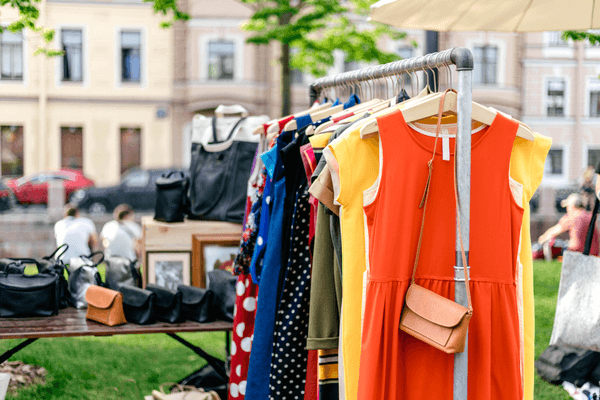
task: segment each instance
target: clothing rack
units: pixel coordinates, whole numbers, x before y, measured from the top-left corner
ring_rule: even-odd
[[[462,234],[464,248],[468,265],[469,261],[470,188],[471,174],[471,121],[473,56],[470,50],[461,47],[457,47],[452,49],[354,71],[344,73],[329,77],[320,78],[309,86],[310,104],[315,103],[323,89],[401,75],[401,74],[428,70],[435,68],[450,68],[451,64],[455,65],[458,73],[457,118],[457,148],[456,152],[458,197],[460,204],[460,225],[457,218],[455,254],[456,263],[454,276],[455,284],[455,301],[467,307],[467,301],[464,277],[464,267],[461,256],[460,248],[459,229]],[[454,363],[454,371],[453,400],[466,400],[468,383],[468,335],[464,352],[455,354]]]

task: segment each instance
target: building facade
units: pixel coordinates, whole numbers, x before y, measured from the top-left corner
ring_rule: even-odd
[[[192,16],[189,21],[176,23],[170,30],[158,27],[163,18],[154,14],[150,4],[137,0],[116,0],[109,2],[90,0],[43,0],[40,4],[40,25],[57,30],[52,47],[66,51],[65,55],[50,59],[32,54],[42,41],[31,32],[15,34],[7,32],[0,35],[0,93],[1,175],[5,177],[64,167],[80,168],[99,184],[114,184],[126,170],[132,167],[188,166],[190,158],[191,119],[196,112],[211,115],[219,104],[241,104],[252,114],[279,115],[281,107],[279,45],[257,46],[245,43],[250,34],[240,27],[254,12],[250,7],[236,0],[184,0],[179,5]],[[588,164],[595,165],[600,158],[600,131],[596,127],[600,113],[600,48],[584,43],[563,42],[558,32],[530,33],[459,32],[439,34],[439,49],[464,46],[472,50],[475,57],[473,99],[518,118],[534,130],[553,138],[553,146],[549,154],[543,186],[559,188],[575,184]],[[425,31],[408,31],[409,41],[383,41],[380,46],[405,58],[424,54]],[[308,84],[314,79],[296,71],[292,75],[292,109],[298,111],[308,107]],[[339,51],[331,75],[367,66],[346,61]],[[414,94],[425,81],[424,74],[405,78],[407,92]],[[16,18],[16,10],[2,9],[5,19]],[[447,86],[448,75],[442,71],[440,78],[443,87]],[[409,40],[415,40],[420,46],[412,48]],[[357,18],[357,25],[367,23]]]

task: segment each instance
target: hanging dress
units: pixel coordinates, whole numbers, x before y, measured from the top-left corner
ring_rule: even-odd
[[[399,110],[378,119],[380,146],[380,173],[375,186],[365,192],[364,209],[367,228],[368,272],[361,354],[358,398],[362,400],[389,399],[416,400],[428,399],[451,400],[453,396],[453,355],[444,353],[398,329],[405,294],[410,282],[423,211],[418,208],[427,178],[427,161],[431,158],[434,138],[419,133],[407,125]],[[473,316],[469,324],[468,397],[474,399],[501,400],[522,398],[521,341],[516,281],[520,234],[523,212],[511,192],[509,173],[511,150],[519,124],[498,114],[492,125],[472,135],[470,229],[470,269]],[[442,159],[442,150],[439,145],[434,164],[416,283],[449,299],[454,299],[455,231],[456,218],[453,188],[454,155],[452,150],[448,161]],[[450,149],[454,149],[454,139],[450,139]]]

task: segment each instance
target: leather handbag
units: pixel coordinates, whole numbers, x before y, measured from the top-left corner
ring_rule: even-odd
[[[104,256],[102,252],[96,252],[89,256],[82,256],[71,259],[68,268],[68,273],[69,277],[68,282],[68,288],[70,295],[72,307],[73,306],[78,309],[87,308],[88,305],[85,296],[88,289],[91,285],[103,286],[103,284],[97,265],[103,262]],[[101,255],[101,257],[98,261],[94,261],[93,257],[97,255]]]
[[[45,317],[58,314],[59,307],[60,285],[59,277],[54,273],[48,272],[44,272],[33,275],[26,275],[24,271],[25,269],[25,264],[12,263],[6,266],[0,275],[0,317],[21,317],[40,316]]]
[[[406,294],[400,320],[400,329],[410,335],[446,353],[450,354],[463,352],[467,335],[468,325],[473,312],[469,284],[469,273],[460,230],[459,235],[462,259],[465,270],[465,283],[468,302],[468,308],[414,283],[418,263],[425,219],[425,215],[433,167],[433,163],[441,126],[442,114],[445,95],[451,88],[442,94],[432,158],[428,163],[429,172],[423,196],[419,208],[423,208],[422,221],[411,282]],[[458,221],[460,225],[460,215],[458,199],[456,188],[456,159],[455,157],[454,174],[454,189]]]
[[[206,322],[210,322],[214,319],[212,309],[214,301],[214,293],[210,290],[203,288],[194,287],[185,285],[179,285],[177,289],[178,292],[182,293],[182,314],[186,319],[202,323]]]
[[[35,265],[37,269],[37,273],[51,273],[57,275],[59,279],[59,308],[66,308],[71,301],[70,294],[68,288],[68,283],[65,274],[66,267],[60,258],[68,248],[68,244],[63,244],[56,249],[51,255],[41,258],[10,258],[0,259],[0,271],[10,264],[16,263],[16,264],[24,266],[29,265]],[[63,251],[59,254],[58,254],[61,250]]]
[[[146,290],[153,292],[156,296],[154,308],[154,317],[158,320],[176,324],[180,320],[182,301],[182,292],[175,292],[153,284],[146,284]]]
[[[92,285],[87,290],[85,298],[88,304],[86,318],[109,326],[114,326],[127,323],[123,308],[123,296],[120,292],[94,285]]]
[[[174,222],[183,222],[186,213],[189,207],[187,203],[189,186],[189,179],[183,171],[170,171],[162,174],[156,181],[156,192],[155,215],[154,219],[158,221],[171,223]]]
[[[597,198],[589,226],[583,253],[572,251],[564,251],[558,295],[552,334],[550,340],[550,345],[570,346],[600,352],[600,293],[597,289],[600,285],[600,257],[589,255],[594,236],[596,216],[599,208],[599,202]]]
[[[123,296],[123,305],[125,316],[128,322],[134,323],[142,325],[154,322],[154,307],[156,296],[156,294],[151,291],[128,285],[119,285],[119,291]]]
[[[253,161],[258,145],[257,141],[247,141],[238,136],[241,131],[240,125],[245,120],[244,116],[236,122],[224,141],[219,141],[217,131],[217,118],[212,118],[212,140],[205,134],[200,143],[192,143],[192,158],[190,168],[191,181],[190,186],[190,219],[226,221],[238,223],[243,222],[246,204],[247,184],[251,174]]]
[[[234,317],[234,309],[236,301],[236,290],[237,276],[232,275],[232,273],[225,270],[217,269],[207,273],[209,280],[208,288],[215,294],[215,304],[213,305],[214,317],[219,320],[229,321],[232,322]]]
[[[139,270],[140,268],[137,260],[131,260],[122,256],[109,256],[104,260],[106,265],[105,277],[106,285],[108,288],[119,291],[119,285],[126,285],[138,287],[141,287],[141,276]]]

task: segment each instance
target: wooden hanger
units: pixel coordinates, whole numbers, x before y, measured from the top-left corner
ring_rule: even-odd
[[[412,122],[429,117],[438,113],[442,93],[436,93],[426,97],[421,101],[408,105],[401,111],[404,118],[405,122]],[[489,126],[494,120],[498,112],[472,101],[472,108],[471,119],[482,123]],[[360,133],[362,140],[374,136],[379,133],[376,120],[371,120],[362,127]],[[446,93],[443,111],[457,113],[457,93],[453,91]],[[533,132],[529,127],[519,122],[519,128],[516,135],[533,142],[535,138]]]
[[[343,110],[343,104],[328,108],[324,110],[313,112],[310,113],[311,121],[315,122],[328,117],[342,110]],[[285,131],[288,131],[297,129],[297,123],[295,118],[286,124],[284,128]]]
[[[316,135],[323,133],[327,130],[327,132],[331,131],[327,128],[333,128],[332,131],[336,130],[338,124],[347,122],[347,119],[368,111],[377,111],[389,107],[389,101],[378,99],[373,99],[369,101],[352,107],[336,114],[332,115],[332,120],[338,118],[346,116],[347,117],[336,122],[332,121],[329,121],[317,127],[314,133]]]
[[[328,101],[327,103],[321,104],[316,103],[310,108],[298,113],[292,115],[295,117],[305,115],[310,113],[330,108],[332,103]],[[288,116],[281,118],[272,120],[267,122],[268,126],[266,133],[268,135],[274,133],[279,133],[279,128],[278,121],[285,119],[290,117]],[[252,134],[260,134],[264,132],[263,125],[256,127]]]

